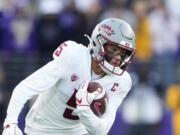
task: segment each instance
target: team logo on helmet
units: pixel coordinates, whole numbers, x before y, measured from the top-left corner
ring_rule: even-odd
[[[114,30],[112,30],[112,28],[108,25],[104,24],[99,27],[102,28],[107,35],[110,36],[113,34],[115,34]]]
[[[72,74],[71,79],[72,82],[78,80],[79,78],[77,74]]]
[[[121,41],[120,44],[128,47],[132,47],[132,44],[128,42],[124,41]]]

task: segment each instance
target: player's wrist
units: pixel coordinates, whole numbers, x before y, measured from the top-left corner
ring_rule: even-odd
[[[18,123],[4,123],[3,126],[5,128],[9,128],[11,126],[18,126]]]
[[[23,134],[20,128],[19,128],[17,123],[9,123],[11,124],[4,125],[4,129],[2,135],[23,135]]]
[[[5,126],[7,125],[10,124],[8,125],[15,124],[16,124],[17,126],[18,122],[17,118],[13,117],[7,116],[3,124],[3,127],[7,127]]]

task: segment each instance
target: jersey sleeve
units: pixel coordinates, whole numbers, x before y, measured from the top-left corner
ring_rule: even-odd
[[[78,115],[79,113],[80,120],[85,126],[90,135],[107,135],[107,134],[112,126],[114,122],[116,115],[117,110],[131,88],[132,82],[130,77],[129,74],[126,74],[125,78],[121,79],[119,82],[123,84],[109,99],[108,106],[107,104],[107,109],[105,113],[102,117],[98,117],[95,115],[93,113],[90,108],[89,108],[85,110],[78,110]],[[118,83],[118,78],[116,79],[115,77],[115,79]]]
[[[75,43],[77,42],[71,41],[67,41],[63,43],[54,51],[53,56],[54,60],[58,62],[58,63],[62,63],[63,61],[63,65],[67,67],[66,68],[70,67],[76,64],[77,60],[80,55],[78,54],[82,51],[84,50],[80,50],[83,48],[82,45]]]
[[[37,95],[43,92],[55,84],[61,77],[61,72],[63,72],[58,70],[60,70],[56,61],[51,61],[46,65],[38,70],[22,81],[17,85],[13,91],[12,95],[7,111],[7,116],[5,120],[5,126],[7,122],[8,123],[17,123],[18,116],[22,109],[25,103],[35,95]],[[59,73],[57,72],[59,71]]]
[[[84,124],[87,131],[88,131],[89,135],[107,135],[107,134],[111,127],[114,122],[116,114],[116,109],[113,105],[109,104],[107,108],[106,113],[102,116],[104,117],[98,117],[95,115],[93,113],[90,108],[83,110],[78,110],[79,118],[80,116],[80,121]]]
[[[18,116],[22,109],[25,103],[35,95],[37,95],[47,90],[53,86],[59,80],[60,80],[65,72],[67,63],[65,58],[67,57],[66,55],[68,55],[70,58],[70,53],[67,51],[71,49],[67,47],[67,49],[65,49],[61,50],[61,57],[56,55],[57,57],[35,72],[33,73],[25,79],[18,84],[13,91],[12,96],[10,100],[9,105],[7,111],[7,115],[5,120],[4,125],[11,123],[17,123],[18,121]],[[59,54],[59,53],[60,52],[56,53]],[[64,52],[67,52],[67,54],[66,53]]]
[[[78,110],[78,115],[79,113],[80,120],[85,126],[90,135],[107,135],[107,134],[112,126],[114,122],[116,116],[116,112],[121,103],[122,103],[123,99],[124,98],[119,99],[116,97],[117,98],[113,98],[109,103],[107,107],[107,109],[104,115],[100,118],[93,114],[93,113],[89,107],[87,110]]]

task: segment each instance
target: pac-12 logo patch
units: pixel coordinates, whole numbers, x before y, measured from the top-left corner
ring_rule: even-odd
[[[72,82],[78,80],[79,78],[77,74],[72,74],[71,76],[71,80]]]

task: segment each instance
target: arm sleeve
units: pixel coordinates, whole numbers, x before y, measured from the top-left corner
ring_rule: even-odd
[[[85,126],[90,135],[106,135],[109,131],[113,124],[116,116],[116,112],[118,108],[121,104],[124,99],[131,88],[132,84],[131,78],[129,76],[121,82],[123,85],[120,89],[116,90],[116,92],[112,95],[109,98],[109,102],[107,105],[107,109],[103,117],[98,117],[95,115],[93,113],[90,108],[88,108],[85,110],[78,110],[78,115],[79,113],[80,120]]]
[[[24,80],[19,83],[15,88],[12,94],[11,101],[10,99],[9,105],[7,111],[7,115],[4,124],[5,125],[12,123],[17,123],[19,114],[21,111],[25,103],[35,95],[37,95],[43,92],[55,84],[61,77],[61,75],[63,71],[58,67],[62,64],[59,63],[59,61],[53,60],[32,74]]]
[[[87,130],[90,135],[106,135],[110,129],[114,122],[116,115],[117,108],[118,108],[122,101],[121,99],[112,99],[115,101],[109,102],[109,103],[107,107],[106,113],[102,116],[104,117],[98,117],[95,115],[93,113],[90,108],[88,108],[85,110],[78,110],[78,115],[79,113],[80,120],[85,126]],[[113,104],[114,103],[116,104]]]

